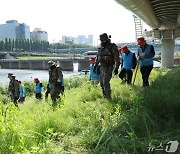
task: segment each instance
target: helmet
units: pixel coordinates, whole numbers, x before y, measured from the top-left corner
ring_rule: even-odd
[[[128,49],[126,45],[123,45],[120,49],[120,50],[122,53],[126,52],[127,48]]]
[[[107,33],[104,33],[100,35],[100,41],[102,42],[106,42],[104,41],[108,40],[108,36]]]
[[[138,43],[138,45],[140,45],[144,43],[145,43],[145,41],[144,37],[141,37],[137,39]]]
[[[90,56],[89,61],[94,62],[95,61],[95,57],[91,57]]]
[[[34,82],[38,82],[40,80],[38,78],[34,78]]]
[[[48,63],[50,67],[56,64],[54,63],[56,62],[51,61],[48,62]]]

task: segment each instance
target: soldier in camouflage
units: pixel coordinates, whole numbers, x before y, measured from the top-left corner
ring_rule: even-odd
[[[8,77],[10,80],[8,89],[10,96],[13,101],[14,105],[18,108],[18,102],[17,104],[19,97],[20,92],[19,89],[19,84],[17,79],[16,81],[15,75],[11,74],[13,73],[8,73]]]
[[[94,69],[95,72],[97,66],[100,64],[100,83],[104,97],[109,100],[111,99],[111,94],[110,81],[112,77],[112,73],[114,69],[114,74],[117,76],[120,63],[119,53],[116,44],[112,43],[111,42],[106,33],[104,33],[100,35],[101,46],[99,47],[97,57]]]
[[[61,97],[59,96],[61,92],[62,88],[62,84],[63,78],[62,70],[61,68],[56,66],[55,62],[51,61],[48,62],[49,68],[49,78],[50,92],[51,98],[54,104],[55,105],[56,100],[59,98]]]

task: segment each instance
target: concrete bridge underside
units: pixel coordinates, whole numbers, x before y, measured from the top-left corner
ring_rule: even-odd
[[[162,58],[161,56],[162,62],[162,67],[172,68],[174,65],[174,41],[176,38],[180,38],[180,0],[116,0],[117,2],[135,14],[150,26],[151,26],[153,30],[154,36],[155,37],[162,40]]]

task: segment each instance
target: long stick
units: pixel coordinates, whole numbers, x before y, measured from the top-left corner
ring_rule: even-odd
[[[81,87],[82,88],[84,88],[89,81],[88,81],[84,83]]]
[[[138,71],[140,59],[138,59],[137,64],[135,70],[134,77],[132,85],[134,85],[137,74],[137,69]]]

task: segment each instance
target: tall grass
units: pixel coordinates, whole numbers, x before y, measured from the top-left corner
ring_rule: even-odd
[[[34,96],[28,97],[27,98],[25,103],[19,105],[19,110],[7,99],[8,103],[4,106],[1,97],[0,112],[0,153],[87,153],[104,153],[134,153],[139,154],[148,152],[147,146],[151,143],[158,145],[162,142],[164,145],[171,140],[180,140],[179,130],[180,122],[179,124],[180,85],[179,78],[180,68],[175,68],[171,70],[165,69],[154,69],[150,77],[150,86],[146,88],[142,88],[142,82],[140,73],[138,72],[137,78],[134,86],[129,85],[122,83],[119,79],[115,77],[111,80],[112,96],[112,100],[108,101],[103,98],[100,86],[93,86],[88,82],[88,78],[72,78],[64,81],[66,90],[60,101],[58,107],[54,111],[50,98],[46,101],[43,100],[39,101],[35,100]],[[29,87],[30,92],[32,88],[30,83]],[[87,83],[84,87],[82,83]]]

